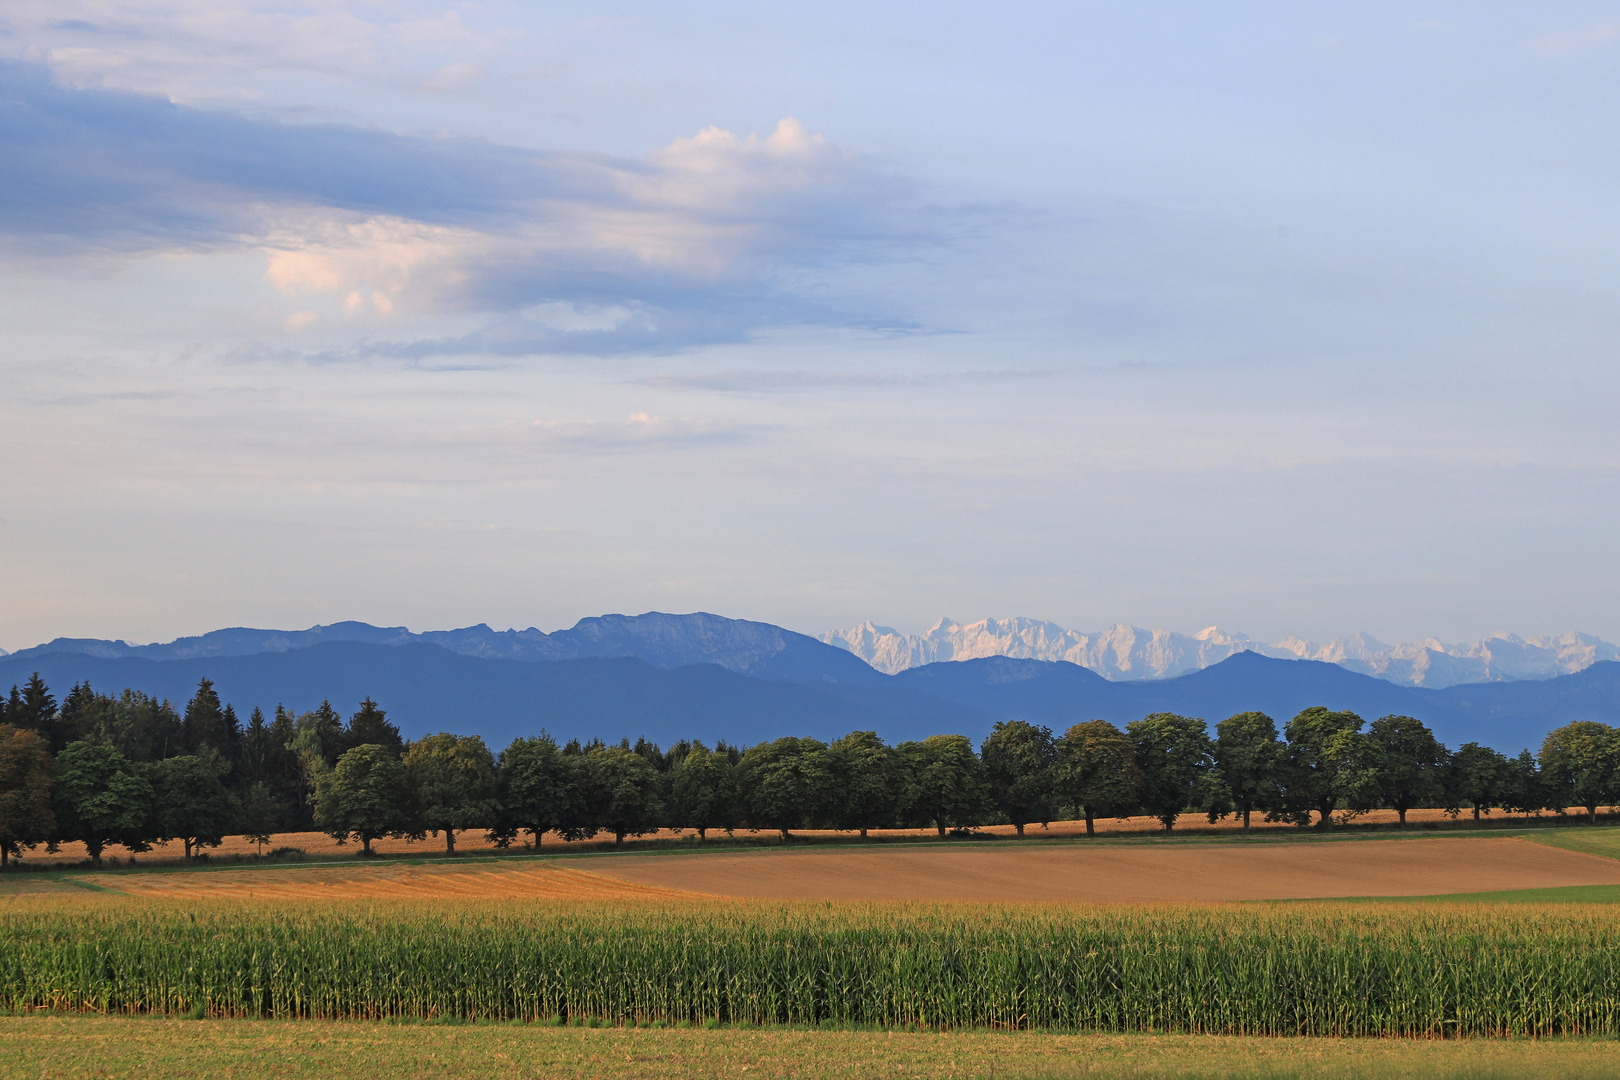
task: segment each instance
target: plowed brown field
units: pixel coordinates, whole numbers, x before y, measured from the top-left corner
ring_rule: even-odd
[[[1366,896],[1410,896],[1620,883],[1620,861],[1560,850],[1517,839],[1440,837],[1397,840],[1262,844],[1069,845],[996,850],[970,847],[779,851],[653,856],[605,856],[588,860],[592,870],[628,881],[678,890],[736,897],[781,899],[1096,902],[1228,901]]]
[[[466,865],[321,867],[88,875],[84,879],[105,889],[136,896],[170,899],[202,898],[280,900],[362,900],[407,899],[496,900],[529,898],[590,901],[628,899],[675,899],[687,894],[669,888],[607,877],[579,869],[525,861],[518,864],[487,863]]]
[[[1206,902],[1363,896],[1429,895],[1567,886],[1620,884],[1620,862],[1510,838],[1425,837],[1412,839],[1240,844],[1218,842],[994,847],[985,846],[838,848],[596,856],[555,862],[524,859],[403,865],[378,864],[85,874],[75,879],[118,893],[151,898],[230,898],[276,900],[499,900],[532,898],[580,901],[691,899],[703,896],[768,899],[1066,902]],[[64,881],[56,887],[83,897],[95,896]],[[14,876],[29,884],[35,875]]]

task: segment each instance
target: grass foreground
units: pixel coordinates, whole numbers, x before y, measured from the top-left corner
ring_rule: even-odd
[[[1006,1032],[877,1032],[779,1028],[702,1030],[292,1021],[229,1021],[87,1016],[0,1017],[0,1073],[21,1078],[130,1077],[292,1078],[329,1076],[480,1078],[707,1078],[711,1077],[1034,1078],[1103,1077],[1131,1080],[1374,1080],[1512,1080],[1555,1076],[1569,1080],[1613,1077],[1620,1068],[1620,1042],[1596,1040],[1390,1040],[1278,1039],[1207,1036],[1109,1036]]]

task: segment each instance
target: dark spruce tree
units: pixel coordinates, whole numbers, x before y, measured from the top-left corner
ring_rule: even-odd
[[[386,712],[367,696],[350,719],[348,726],[342,737],[341,743],[345,751],[361,745],[377,745],[383,747],[396,756],[404,753],[404,741],[397,726],[386,719]]]
[[[182,744],[186,753],[207,758],[215,757],[223,763],[232,764],[240,758],[241,730],[234,711],[223,705],[211,681],[203,677],[199,682],[197,691],[187,705],[182,722]]]

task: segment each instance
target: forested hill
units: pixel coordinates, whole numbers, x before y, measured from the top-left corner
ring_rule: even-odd
[[[715,663],[660,663],[632,656],[523,660],[466,655],[414,638],[399,644],[338,641],[246,655],[156,659],[36,649],[0,659],[0,689],[24,682],[34,670],[60,692],[83,680],[105,694],[132,688],[183,703],[206,676],[242,716],[253,708],[307,710],[328,699],[344,710],[370,695],[411,738],[442,730],[481,735],[493,746],[544,728],[559,738],[647,738],[664,744],[688,737],[747,745],[788,734],[829,739],[860,728],[895,742],[950,731],[981,739],[998,719],[1026,719],[1061,730],[1080,720],[1099,718],[1122,724],[1160,710],[1217,720],[1253,708],[1283,721],[1310,705],[1352,710],[1369,719],[1388,714],[1415,715],[1451,746],[1478,740],[1510,754],[1538,746],[1547,731],[1573,720],[1620,721],[1620,663],[1598,663],[1582,672],[1545,681],[1463,685],[1436,691],[1402,687],[1325,663],[1271,659],[1247,652],[1178,679],[1116,684],[1074,664],[999,658],[929,665],[893,675],[820,665],[826,654],[793,646],[752,658],[749,674]],[[691,659],[691,650],[665,641],[664,660]],[[721,646],[737,645],[721,633]]]

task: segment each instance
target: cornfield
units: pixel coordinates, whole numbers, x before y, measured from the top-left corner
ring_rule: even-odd
[[[774,1023],[1338,1036],[1481,1036],[1620,1035],[1620,916],[1599,905],[1396,907],[1346,905],[1080,908],[712,903],[567,905],[516,901],[479,908],[414,905],[280,907],[266,904],[115,902],[51,906],[11,902],[0,916],[0,1003],[14,1011],[50,1010],[291,1018]]]

